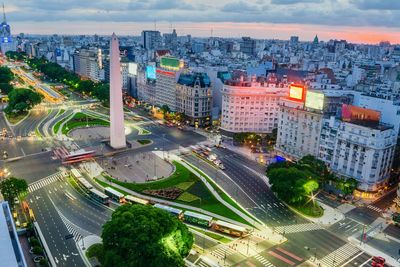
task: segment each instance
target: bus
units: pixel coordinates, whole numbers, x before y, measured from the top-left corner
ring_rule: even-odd
[[[89,190],[89,195],[95,200],[105,205],[109,205],[109,197],[103,193],[98,190],[94,188],[93,188]]]
[[[86,191],[88,191],[93,188],[92,184],[89,183],[86,179],[82,178],[78,178],[77,180],[79,185]]]
[[[175,216],[179,219],[182,220],[183,218],[183,214],[182,210],[178,209],[168,206],[156,203],[154,206],[154,207],[165,210],[166,211]]]
[[[132,204],[136,204],[134,203],[145,205],[151,204],[149,203],[151,202],[145,199],[140,198],[132,196],[133,195],[126,195],[125,198],[126,202]]]
[[[105,187],[104,189],[104,193],[112,199],[118,202],[119,203],[125,203],[125,199],[124,197],[125,195],[114,189],[110,187]]]
[[[210,216],[205,215],[190,211],[185,211],[184,214],[184,221],[186,222],[195,224],[206,227],[210,227],[212,222],[213,218]]]
[[[81,174],[77,169],[73,168],[71,170],[71,175],[76,179],[82,178],[82,175]]]
[[[241,226],[235,225],[224,221],[218,220],[213,224],[213,229],[233,236],[242,237],[248,234],[248,232],[246,228]]]

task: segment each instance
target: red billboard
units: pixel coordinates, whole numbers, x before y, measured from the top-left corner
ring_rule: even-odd
[[[360,107],[351,105],[343,104],[342,107],[342,120],[347,122],[362,121],[378,122],[380,121],[381,113],[378,111],[370,109]]]
[[[297,101],[304,102],[305,96],[305,91],[306,91],[304,86],[303,85],[299,85],[292,84],[289,88],[289,99]]]

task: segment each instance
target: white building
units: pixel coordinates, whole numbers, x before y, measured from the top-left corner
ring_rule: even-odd
[[[287,99],[284,99],[280,104],[280,110],[279,114],[277,138],[275,149],[277,153],[288,158],[297,160],[307,155],[312,155],[317,157],[319,153],[319,148],[320,136],[323,119],[323,115],[322,111],[304,108],[304,103]]]
[[[321,136],[320,149],[319,157],[329,165],[332,171],[341,176],[354,178],[360,182],[358,189],[365,191],[376,191],[386,182],[389,177],[396,143],[396,133],[393,126],[380,123],[373,126],[340,121],[332,117],[333,118],[325,120]]]
[[[278,104],[281,98],[288,95],[288,85],[270,81],[258,82],[253,79],[253,81],[245,81],[241,80],[237,81],[226,81],[223,87],[222,96],[221,129],[227,133],[251,132],[260,133],[271,133],[273,129],[278,127],[278,116],[279,108]]]

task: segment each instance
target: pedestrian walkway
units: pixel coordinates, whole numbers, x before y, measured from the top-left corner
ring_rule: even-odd
[[[327,255],[320,260],[320,261],[323,265],[321,266],[340,266],[349,259],[356,255],[356,254],[361,252],[361,250],[349,243],[346,243],[346,244]]]
[[[212,249],[210,252],[210,254],[217,258],[222,259],[223,259],[229,256],[230,255],[237,253],[236,251],[226,246],[222,245],[219,245],[214,248],[216,249]]]
[[[41,179],[33,183],[31,183],[28,187],[28,192],[30,193],[42,188],[54,182],[59,181],[63,181],[65,176],[65,175],[62,174],[62,172],[58,172],[56,173]]]
[[[201,258],[197,261],[196,266],[203,267],[212,267],[210,265],[205,262],[204,262]]]
[[[379,208],[372,205],[368,205],[367,208],[371,209],[379,213],[383,212],[381,211],[383,210]]]
[[[305,232],[319,230],[324,228],[320,226],[320,225],[312,223],[307,223],[303,224],[298,224],[283,226],[276,227],[274,228],[276,232],[287,234],[294,233]]]
[[[259,255],[255,255],[254,258],[258,261],[264,266],[269,267],[275,267],[275,265],[274,265],[262,256],[258,254]]]

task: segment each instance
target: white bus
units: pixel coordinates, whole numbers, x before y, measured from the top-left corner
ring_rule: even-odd
[[[119,203],[125,203],[125,195],[114,189],[110,187],[105,187],[104,189],[104,193],[112,199],[118,202]]]

